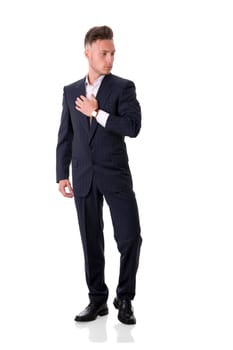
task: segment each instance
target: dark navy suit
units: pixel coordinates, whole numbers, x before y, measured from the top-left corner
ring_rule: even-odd
[[[104,244],[102,210],[104,197],[109,206],[113,224],[114,234],[121,257],[119,281],[117,289],[118,298],[126,297],[133,299],[135,292],[135,284],[141,243],[140,226],[137,205],[133,190],[131,173],[129,168],[127,150],[124,140],[125,136],[136,137],[141,129],[141,109],[136,97],[135,86],[131,81],[109,74],[104,77],[96,97],[99,108],[110,114],[104,128],[93,118],[90,126],[90,119],[75,109],[75,101],[78,96],[86,94],[84,78],[64,88],[62,117],[58,135],[57,154],[57,181],[69,178],[69,168],[72,163],[72,181],[85,259],[85,269],[90,301],[107,301],[108,291],[104,276]]]

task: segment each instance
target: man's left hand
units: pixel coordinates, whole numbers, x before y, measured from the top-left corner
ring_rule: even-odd
[[[98,102],[94,96],[91,97],[91,99],[86,98],[86,97],[82,95],[78,97],[77,97],[75,101],[75,108],[79,111],[85,115],[89,117],[92,117],[91,114],[93,111],[98,109]]]

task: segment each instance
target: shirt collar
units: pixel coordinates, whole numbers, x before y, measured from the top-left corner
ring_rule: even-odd
[[[100,85],[102,81],[105,76],[106,75],[101,75],[100,77],[95,80],[93,86]],[[88,75],[86,75],[85,84],[87,86],[92,84],[89,83],[88,76]]]

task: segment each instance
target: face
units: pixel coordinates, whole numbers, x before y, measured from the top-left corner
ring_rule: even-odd
[[[114,57],[115,51],[113,40],[97,40],[97,41],[92,43],[92,44],[87,46],[85,49],[85,56],[87,57],[89,65],[89,78],[91,77],[94,79],[98,78],[101,75],[105,75],[110,73],[113,66]]]

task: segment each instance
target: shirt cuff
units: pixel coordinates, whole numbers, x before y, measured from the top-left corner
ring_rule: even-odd
[[[109,116],[109,113],[106,112],[102,110],[99,110],[96,118],[97,122],[102,126],[105,127]]]

